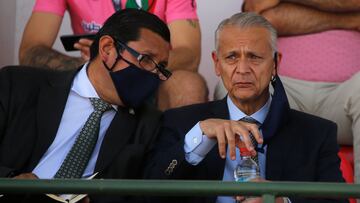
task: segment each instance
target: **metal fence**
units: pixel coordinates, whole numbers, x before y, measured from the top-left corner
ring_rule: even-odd
[[[244,195],[263,196],[266,203],[274,202],[276,196],[318,197],[323,197],[334,198],[345,197],[360,198],[360,184],[332,183],[296,182],[264,182],[258,183],[250,182],[242,183],[218,181],[202,181],[172,180],[100,180],[102,179],[84,180],[29,180],[0,179],[0,194],[40,194],[45,193],[68,194],[91,194],[114,195],[169,196],[216,196],[220,195],[227,196]]]

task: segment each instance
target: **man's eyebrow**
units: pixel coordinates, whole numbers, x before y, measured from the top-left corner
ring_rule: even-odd
[[[234,50],[230,50],[232,51],[229,51],[222,53],[222,56],[237,55],[238,55],[237,51]]]
[[[265,54],[266,53],[262,51],[252,50],[246,50],[245,53],[246,55],[253,54],[251,55],[264,56]]]
[[[156,62],[156,54],[154,54],[154,53],[150,51],[144,50],[141,54],[149,56],[150,58]],[[165,61],[163,60],[156,63],[166,66],[168,65],[168,61]]]
[[[153,58],[157,56],[159,54],[155,53],[153,52],[155,51],[148,49],[140,51],[141,54],[144,54],[149,56]]]

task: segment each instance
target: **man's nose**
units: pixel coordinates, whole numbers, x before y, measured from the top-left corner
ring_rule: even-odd
[[[239,73],[246,73],[250,72],[250,66],[247,60],[242,58],[243,59],[239,59],[236,65],[236,72]]]

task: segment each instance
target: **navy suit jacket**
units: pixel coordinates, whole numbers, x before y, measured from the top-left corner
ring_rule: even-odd
[[[47,70],[36,69],[28,67],[6,67],[0,70],[0,177],[6,177],[22,173],[29,173],[34,169],[55,138],[67,100],[73,79],[78,70],[58,72]],[[149,152],[153,145],[160,126],[161,112],[148,105],[135,109],[135,113],[130,113],[128,108],[120,107],[107,130],[99,152],[98,158],[95,167],[95,172],[99,172],[95,178],[112,179],[136,179],[143,178],[143,173]],[[97,200],[93,195],[90,202],[100,202],[106,199],[102,199]],[[123,202],[128,199],[120,199],[115,202]],[[0,202],[4,202],[4,198],[0,198]]]
[[[336,138],[336,124],[330,121],[311,115],[290,109],[282,84],[278,77],[274,85],[274,93],[269,112],[262,126],[262,131],[267,148],[266,161],[266,179],[274,181],[300,181],[343,182],[342,174],[339,167],[340,161],[337,155],[338,149]],[[185,160],[184,143],[184,137],[189,130],[198,122],[210,118],[214,118],[229,119],[229,113],[225,97],[223,100],[189,106],[167,111],[164,115],[164,121],[161,135],[156,147],[156,152],[149,168],[147,176],[158,179],[222,180],[224,170],[225,162],[219,155],[217,144],[198,165],[194,166],[190,164]],[[215,202],[216,197],[199,198],[177,199],[180,202]],[[312,201],[309,199],[300,199],[290,198],[292,202],[307,202]]]

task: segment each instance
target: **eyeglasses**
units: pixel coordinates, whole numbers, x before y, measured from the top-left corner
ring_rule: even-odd
[[[125,44],[118,40],[115,40],[117,44],[124,48],[132,55],[136,58],[142,68],[150,72],[154,72],[158,74],[160,79],[165,80],[167,80],[172,74],[165,66],[161,64],[157,64],[150,56],[145,54],[141,54]]]

